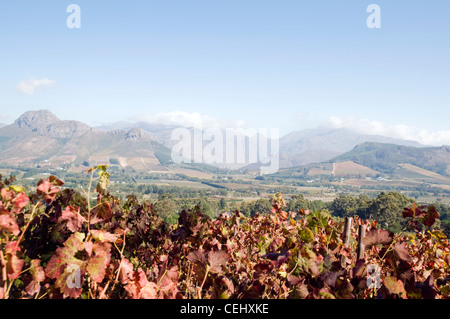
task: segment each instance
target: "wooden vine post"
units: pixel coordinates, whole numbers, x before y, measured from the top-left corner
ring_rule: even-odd
[[[346,247],[350,246],[349,245],[351,230],[352,222],[352,218],[350,217],[348,217],[345,219],[344,230],[343,242]]]
[[[363,224],[364,225],[359,225],[358,233],[358,237],[357,256],[357,260],[364,259],[365,255],[364,253],[365,247],[365,246],[363,243],[363,238],[364,238],[366,233],[366,229],[367,225]]]
[[[343,243],[345,247],[349,247],[351,230],[352,222],[352,218],[350,217],[346,217],[345,220],[343,236]],[[346,264],[346,256],[342,255],[341,258],[341,265],[345,266]]]

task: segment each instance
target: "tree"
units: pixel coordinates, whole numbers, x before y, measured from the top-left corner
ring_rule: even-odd
[[[293,195],[286,203],[286,208],[288,211],[297,212],[301,209],[306,210],[306,209],[310,209],[310,201],[304,198],[305,197],[301,194],[297,194],[299,195]]]
[[[374,198],[370,206],[367,211],[367,216],[364,218],[375,219],[385,228],[395,232],[401,231],[404,225],[404,220],[402,214],[404,208],[410,206],[414,203],[414,200],[396,192],[390,192],[388,193],[382,192],[375,198]]]
[[[155,205],[155,211],[157,215],[165,221],[169,223],[172,223],[177,217],[178,216],[177,211],[177,206],[175,202],[170,198],[164,198],[162,199],[157,201]]]
[[[227,209],[228,205],[224,197],[222,197],[219,201],[218,206],[219,210],[221,210],[222,211]]]

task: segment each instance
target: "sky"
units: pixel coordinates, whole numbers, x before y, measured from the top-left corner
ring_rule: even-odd
[[[428,145],[450,144],[450,0],[386,0],[157,0],[140,1],[96,0],[16,0],[0,2],[0,122],[9,124],[27,110],[48,109],[61,119],[78,120],[93,126],[120,121],[141,121],[188,125],[202,121],[203,125],[238,126],[254,128],[278,128],[281,135],[298,130],[323,126],[351,128],[362,132],[415,140]],[[370,4],[378,4],[380,28],[368,28],[367,20],[374,12],[366,10]],[[66,12],[71,3],[80,7],[80,28],[69,28],[67,20],[73,21],[72,11]]]

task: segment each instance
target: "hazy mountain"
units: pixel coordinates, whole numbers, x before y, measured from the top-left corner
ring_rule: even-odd
[[[6,125],[7,124],[1,123],[0,122],[0,127],[2,127]]]
[[[383,173],[393,173],[398,169],[400,164],[409,164],[443,175],[450,176],[450,146],[432,147],[416,147],[400,145],[376,143],[366,142],[358,145],[351,151],[333,158],[332,162],[352,161]]]
[[[172,131],[177,128],[177,126],[151,123],[141,122],[134,123],[123,121],[119,122],[104,124],[95,128],[103,131],[122,130],[126,130],[135,127],[143,129],[148,135],[152,136],[153,139],[167,147],[172,147],[176,141],[172,141],[171,138]]]
[[[25,112],[12,124],[0,128],[0,161],[8,164],[51,165],[78,164],[86,161],[91,165],[102,163],[108,163],[112,160],[124,167],[129,166],[136,166],[155,169],[163,169],[162,162],[167,162],[170,151],[152,138],[143,129],[134,127],[124,130],[102,131],[77,121],[66,121],[58,119],[54,114],[47,110]]]
[[[0,162],[14,164],[41,165],[45,164],[58,165],[71,164],[78,165],[82,163],[92,165],[99,163],[114,163],[122,167],[128,166],[140,170],[164,170],[171,161],[171,148],[180,141],[171,139],[177,126],[160,124],[119,122],[104,125],[94,128],[81,122],[61,120],[48,110],[28,111],[22,115],[12,124],[0,127]],[[366,162],[380,151],[361,146],[366,142],[387,143],[420,149],[411,156],[426,156],[427,149],[417,142],[401,140],[382,136],[364,135],[345,129],[319,128],[293,132],[279,139],[280,168],[293,167],[314,163],[325,162],[335,158],[351,158],[357,154],[365,166]],[[212,164],[219,167],[234,169],[240,168],[259,169],[259,164],[249,164],[249,139],[245,137],[244,144],[246,163]],[[226,143],[226,132],[222,130],[222,140],[215,145],[223,150],[225,163]],[[203,136],[202,150],[210,146],[212,141]],[[192,136],[191,145],[194,145],[194,129],[190,128],[186,131]],[[235,151],[239,144],[237,138],[232,141]],[[399,159],[391,163],[396,163],[406,154],[400,153],[396,154]],[[268,142],[268,156],[271,156],[271,146]],[[196,131],[201,137],[203,132]],[[343,154],[350,151],[354,153]]]
[[[291,167],[327,161],[339,155],[352,150],[357,145],[361,143],[368,142],[388,143],[411,146],[421,147],[422,145],[414,141],[410,141],[392,138],[384,136],[362,134],[343,128],[319,128],[315,129],[309,129],[293,132],[284,136],[280,140],[280,167]]]

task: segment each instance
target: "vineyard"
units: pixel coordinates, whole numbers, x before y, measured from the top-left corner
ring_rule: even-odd
[[[246,217],[238,211],[220,214],[213,220],[198,209],[181,212],[177,223],[170,226],[155,214],[153,203],[138,200],[134,194],[121,199],[108,192],[109,176],[107,165],[88,169],[86,186],[81,193],[63,186],[64,182],[53,176],[39,182],[35,190],[26,190],[14,184],[14,178],[0,179],[0,299],[52,299],[71,298],[94,299],[292,299],[296,298],[307,299],[446,299],[450,298],[450,246],[447,238],[440,230],[432,227],[440,215],[433,206],[413,206],[404,208],[403,215],[409,224],[402,232],[393,233],[378,227],[377,222],[354,217],[346,220],[333,217],[326,211],[311,212],[305,209],[295,212],[285,211],[285,202],[279,193],[273,197],[273,210]]]

